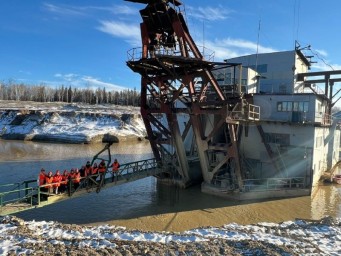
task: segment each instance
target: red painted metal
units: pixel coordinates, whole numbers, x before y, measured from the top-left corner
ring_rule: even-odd
[[[147,5],[140,12],[142,18],[141,29],[142,48],[140,53],[135,49],[130,52],[127,64],[134,72],[138,72],[141,76],[141,112],[152,148],[154,155],[159,163],[168,166],[174,170],[172,178],[181,180],[183,187],[199,179],[203,178],[205,182],[211,183],[215,176],[227,173],[236,179],[235,187],[242,187],[242,173],[240,169],[237,137],[239,123],[229,117],[237,104],[244,104],[243,94],[237,92],[229,93],[223,92],[212,72],[214,69],[229,66],[236,67],[240,64],[217,63],[206,59],[204,55],[195,44],[190,34],[184,18],[179,9],[181,5],[180,1],[162,0],[131,0],[130,2],[142,3]],[[200,161],[200,168],[192,168],[196,158]],[[232,169],[230,162],[235,162]],[[219,147],[213,146],[218,143]]]

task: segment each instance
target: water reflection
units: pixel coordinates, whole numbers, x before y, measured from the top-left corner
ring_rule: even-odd
[[[78,159],[76,158],[86,159],[91,158],[103,148],[104,144],[99,143],[89,144],[75,144],[41,143],[29,141],[8,141],[0,139],[0,162],[19,161],[48,161],[55,160]],[[113,154],[128,160],[131,156],[134,159],[138,158],[137,154],[149,154],[150,158],[152,155],[151,150],[148,142],[143,142],[117,143],[111,146],[112,155]]]
[[[329,185],[323,186],[321,185],[316,192],[316,194],[312,196],[311,205],[311,218],[314,219],[318,219],[324,216],[329,215],[335,217],[341,217],[341,186],[339,185]]]
[[[170,230],[179,231],[201,226],[219,226],[226,223],[235,222],[241,224],[247,224],[261,222],[281,222],[298,218],[309,219],[319,219],[327,215],[334,217],[341,217],[341,185],[320,186],[313,198],[308,196],[288,199],[282,199],[267,201],[251,201],[235,202],[201,193],[199,185],[185,190],[161,184],[153,176],[130,183],[108,189],[104,189],[98,194],[94,192],[82,197],[72,199],[44,207],[16,214],[18,216],[26,220],[54,220],[66,223],[84,224],[109,222],[110,223],[156,230]],[[40,168],[44,167],[48,170],[67,169],[80,166],[105,146],[101,144],[87,145],[74,145],[21,142],[0,141],[0,183],[7,183],[36,178]],[[112,154],[123,163],[145,159],[153,157],[148,143],[136,142],[115,144],[111,148]]]

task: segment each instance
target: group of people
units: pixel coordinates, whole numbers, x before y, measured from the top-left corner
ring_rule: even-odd
[[[98,176],[102,180],[104,179],[107,168],[106,164],[103,159],[99,164],[95,163],[92,166],[89,160],[86,164],[79,169],[77,168],[73,168],[69,171],[65,169],[62,174],[58,169],[54,175],[52,171],[50,171],[46,174],[45,170],[46,169],[42,168],[39,174],[38,180],[38,184],[41,188],[41,191],[46,192],[50,194],[60,194],[72,190],[70,189],[76,190],[80,185],[82,179],[89,177],[89,179],[87,179],[88,185],[92,185]],[[120,167],[120,165],[116,158],[110,167],[108,167],[112,169],[112,182],[115,178],[116,177]]]

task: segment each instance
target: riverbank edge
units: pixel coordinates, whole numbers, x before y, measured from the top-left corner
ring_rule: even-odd
[[[0,138],[4,140],[16,140],[57,143],[76,144],[107,143],[106,142],[117,143],[123,141],[141,141],[146,139],[146,133],[140,124],[142,119],[141,114],[135,109],[119,109],[118,107],[108,108],[78,105],[65,105],[57,106],[49,104],[45,106],[31,107],[16,105],[20,103],[15,103],[15,106],[5,106],[0,104]],[[47,124],[51,127],[46,129]],[[102,125],[107,128],[101,129]],[[63,128],[58,132],[59,127]]]
[[[137,135],[126,135],[126,136],[110,134],[99,134],[90,138],[84,135],[65,136],[58,134],[19,134],[13,133],[11,134],[0,135],[0,139],[9,141],[14,140],[12,141],[19,140],[23,141],[44,142],[56,143],[75,144],[81,144],[104,143],[110,142],[114,143],[125,142],[139,141],[143,141],[148,140],[146,137],[142,137]]]

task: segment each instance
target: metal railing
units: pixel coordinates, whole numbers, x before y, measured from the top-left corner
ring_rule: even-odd
[[[158,166],[158,164],[155,158],[151,158],[153,159],[150,159],[124,164],[121,165],[117,173],[118,176],[127,175],[131,175],[139,172],[144,171],[148,169],[157,168]]]
[[[242,190],[246,192],[249,191],[266,191],[275,190],[288,189],[292,189],[305,188],[305,178],[303,177],[293,177],[291,178],[278,178],[256,179],[247,179],[243,180],[243,185],[244,183]]]
[[[333,117],[330,115],[325,113],[323,114],[322,123],[324,125],[331,125],[333,120]]]
[[[24,202],[28,203],[33,204],[33,197],[38,194],[37,193],[37,185],[36,180],[30,180],[20,183],[16,183],[4,184],[0,185],[1,191],[3,187],[4,188],[10,188],[0,193],[0,206],[3,206],[10,203],[19,202]]]
[[[326,113],[325,113],[319,112],[321,113],[316,113],[315,116],[315,123],[318,123],[322,125],[328,126],[332,124],[333,120],[333,116]]]
[[[235,107],[234,110],[230,113],[229,117],[234,120],[251,120],[256,121],[260,120],[260,106],[249,104],[245,105],[248,107],[246,108],[241,105],[243,104],[238,103]]]
[[[251,120],[260,120],[260,106],[249,104],[248,107],[249,107],[248,112],[248,119]]]
[[[126,181],[132,180],[136,180],[136,179],[132,179],[135,175],[137,179],[138,179],[141,174],[145,176],[152,176],[164,171],[161,166],[159,166],[155,158],[151,158],[153,159],[148,159],[124,164],[120,165],[119,169],[115,172],[109,169],[111,167],[107,167],[105,173],[92,175],[85,177],[81,177],[80,187],[77,190],[69,192],[70,196],[79,189],[85,188],[90,189],[94,187],[96,188],[96,192],[98,193],[103,185],[109,183],[125,180]]]
[[[156,46],[153,51],[148,51],[149,56],[147,57],[151,58],[159,56],[176,56],[180,57],[182,56],[181,52],[173,48],[170,47]],[[141,59],[142,59],[142,47],[136,47],[138,48],[133,48],[127,51],[127,57],[128,61],[137,61]],[[214,61],[214,57],[215,55],[214,51],[210,50],[206,47],[198,46],[200,52],[203,57],[204,60],[209,61]],[[194,58],[195,58],[194,54],[193,53],[190,49],[188,49],[189,55],[189,57]]]
[[[306,188],[305,177],[293,177],[291,178],[278,178],[256,179],[243,179],[243,186],[240,190],[244,192],[257,191],[269,191],[273,190],[294,189],[301,189]],[[228,178],[225,176],[218,176],[213,179],[211,184],[216,187],[218,187],[222,190],[227,191],[232,191],[239,188],[238,187],[236,179]]]

